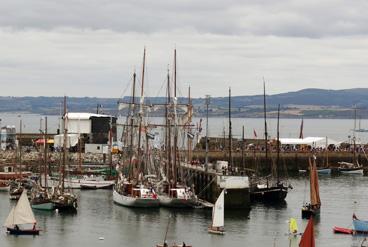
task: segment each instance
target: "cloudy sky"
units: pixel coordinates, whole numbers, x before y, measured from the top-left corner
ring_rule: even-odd
[[[178,53],[178,80],[181,95],[185,95],[186,89],[190,84],[194,97],[200,97],[204,95],[223,96],[227,95],[227,87],[231,86],[234,95],[249,95],[262,93],[262,76],[266,79],[268,93],[272,94],[312,87],[334,89],[358,87],[367,87],[368,69],[368,1],[364,0],[222,0],[80,0],[3,0],[0,9],[0,95],[22,96],[29,95],[59,96],[64,95],[77,96],[119,97],[127,93],[134,69],[140,74],[144,45],[147,49],[146,94],[151,96],[162,95],[168,67],[172,70],[174,47]]]

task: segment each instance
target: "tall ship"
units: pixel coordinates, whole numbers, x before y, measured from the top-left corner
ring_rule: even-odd
[[[121,102],[118,108],[127,106],[129,109],[123,132],[123,139],[126,149],[123,156],[123,159],[117,170],[119,175],[113,190],[113,201],[117,204],[128,207],[153,208],[159,206],[159,201],[153,185],[151,177],[147,176],[148,156],[149,138],[144,135],[146,142],[145,149],[142,149],[143,140],[142,135],[143,129],[147,129],[147,125],[144,120],[146,106],[144,104],[144,80],[146,53],[146,50],[144,49],[142,70],[140,102],[138,104],[135,100],[136,96],[136,73],[133,74],[132,96],[130,102]]]
[[[280,144],[279,135],[279,123],[280,109],[280,105],[278,106],[277,129],[277,136],[276,145],[277,153],[276,164],[268,158],[268,138],[267,123],[266,106],[266,102],[265,83],[263,84],[264,90],[263,94],[264,104],[264,126],[265,134],[265,158],[266,162],[270,164],[271,171],[269,176],[263,177],[253,177],[251,188],[251,201],[260,201],[268,203],[276,203],[283,202],[287,195],[289,186],[285,182],[281,180],[280,174],[279,163]]]
[[[165,207],[182,208],[190,208],[195,206],[197,202],[197,198],[192,187],[188,186],[181,172],[181,164],[180,154],[178,146],[180,132],[185,130],[186,126],[190,125],[192,109],[189,96],[189,100],[188,104],[179,104],[177,100],[177,82],[176,59],[176,48],[174,51],[174,68],[173,83],[171,83],[169,70],[167,76],[167,85],[166,104],[164,104],[165,114],[164,132],[165,136],[164,150],[162,150],[161,168],[163,171],[162,180],[158,185],[159,200],[161,205]],[[184,114],[180,117],[179,108],[184,109]]]

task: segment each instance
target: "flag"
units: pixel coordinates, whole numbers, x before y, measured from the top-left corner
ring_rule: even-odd
[[[304,122],[302,117],[302,119],[300,128],[300,132],[299,137],[301,139],[305,138],[303,136],[303,128]]]
[[[314,231],[313,218],[311,217],[308,222],[307,227],[306,227],[304,232],[301,238],[301,240],[299,244],[299,247],[315,247]]]
[[[254,128],[253,130],[254,138],[256,139],[257,138],[257,134]]]

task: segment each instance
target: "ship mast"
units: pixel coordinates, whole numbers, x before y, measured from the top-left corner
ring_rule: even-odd
[[[141,86],[140,105],[139,117],[138,142],[138,159],[139,171],[141,172],[143,170],[141,164],[141,134],[143,109],[144,93],[144,85],[145,67],[146,53],[146,49],[144,48],[143,60],[142,69],[142,77]]]
[[[277,179],[277,183],[278,185],[280,181],[279,176],[279,166],[280,150],[280,145],[279,130],[279,126],[280,110],[280,103],[278,106],[277,123],[277,151],[276,168],[275,170]]]
[[[67,123],[66,121],[67,117],[66,100],[66,96],[64,96],[64,121],[63,119],[64,124],[64,128],[63,145],[63,149],[62,166],[61,172],[62,177],[61,186],[61,192],[64,193],[64,187],[65,174],[66,158],[67,140]]]
[[[132,103],[132,108],[130,114],[129,112],[130,118],[130,135],[129,154],[129,175],[128,173],[129,180],[132,178],[133,174],[132,164],[133,154],[134,134],[133,130],[134,126],[134,122],[135,106],[135,94],[136,74],[134,71],[133,76],[132,94],[131,105]]]
[[[232,130],[231,113],[231,89],[229,86],[229,120],[229,152],[229,171],[232,171]]]
[[[176,60],[176,48],[174,51],[174,151],[173,149],[174,153],[173,172],[174,188],[176,187],[177,181],[177,142],[178,136],[177,117],[176,107],[177,101],[177,79]]]

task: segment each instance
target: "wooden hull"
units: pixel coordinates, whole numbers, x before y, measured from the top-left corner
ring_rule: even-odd
[[[12,228],[7,228],[7,230],[8,234],[13,235],[39,235],[40,230],[37,229],[33,230],[34,229],[26,230],[20,230],[19,228],[19,230]]]
[[[302,219],[308,219],[313,216],[314,217],[318,216],[320,214],[320,210],[319,208],[317,209],[312,209],[308,207],[303,207],[301,213]]]
[[[252,201],[271,202],[280,202],[284,201],[287,195],[288,191],[289,190],[285,187],[280,187],[274,186],[276,187],[262,188],[255,188],[255,189],[251,191],[251,199]]]
[[[222,229],[219,229],[211,227],[208,228],[208,233],[213,234],[220,235],[224,235],[225,233],[226,232]]]
[[[54,210],[55,206],[54,203],[50,202],[45,202],[43,203],[31,204],[32,209],[43,210],[47,211],[51,211]]]
[[[360,175],[363,175],[363,168],[359,167],[360,168],[338,168],[338,171],[342,174]]]
[[[116,204],[128,207],[145,208],[155,208],[160,206],[160,202],[159,202],[158,198],[137,198],[123,195],[114,190],[113,193],[113,199]]]
[[[160,195],[158,196],[160,204],[160,205],[164,207],[179,208],[192,208],[196,205],[196,201],[193,199],[186,199],[172,198],[165,195]]]

